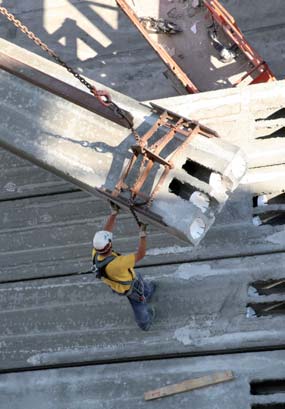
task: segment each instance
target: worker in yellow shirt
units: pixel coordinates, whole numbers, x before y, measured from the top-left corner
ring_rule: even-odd
[[[115,223],[117,215],[120,209],[117,205],[111,202],[111,213],[106,222],[103,230],[99,231],[94,235],[92,256],[93,264],[93,269],[96,273],[97,278],[101,279],[107,285],[117,294],[127,297],[133,309],[136,321],[139,327],[143,330],[148,331],[154,319],[154,308],[147,304],[150,300],[155,290],[155,282],[151,282],[145,281],[140,273],[136,273],[134,269],[135,264],[145,256],[146,252],[146,225],[141,222],[139,237],[139,243],[137,252],[126,255],[119,254],[113,251],[112,244],[112,233]]]

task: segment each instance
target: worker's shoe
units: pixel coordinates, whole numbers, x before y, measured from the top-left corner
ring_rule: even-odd
[[[155,311],[154,307],[150,306],[152,307],[148,307],[149,319],[148,323],[143,327],[140,328],[144,330],[144,331],[148,331],[150,328],[152,324],[155,317]]]
[[[145,298],[146,300],[146,302],[150,302],[152,298],[154,293],[155,293],[157,287],[157,283],[154,281],[149,281],[151,282],[147,282],[147,294]]]

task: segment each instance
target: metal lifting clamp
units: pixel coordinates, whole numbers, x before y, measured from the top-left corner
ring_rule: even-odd
[[[137,140],[137,144],[131,147],[133,154],[122,174],[111,195],[115,198],[122,192],[126,191],[130,191],[130,203],[136,206],[145,206],[149,208],[160,188],[163,184],[170,170],[174,168],[174,161],[177,154],[182,151],[197,134],[201,134],[207,137],[218,137],[216,132],[202,125],[195,121],[181,117],[174,113],[162,109],[156,105],[152,104],[156,112],[160,114],[159,118],[145,134]],[[144,193],[142,189],[156,164],[162,165],[164,169],[157,181],[148,194]],[[130,184],[126,183],[128,178],[133,171],[137,173],[136,180]],[[135,170],[135,164],[141,158],[140,168]],[[143,198],[142,202],[137,201],[138,198]],[[148,145],[152,139],[152,144]]]
[[[119,205],[130,209],[136,218],[135,211],[145,219],[162,227],[167,231],[194,245],[200,242],[214,221],[216,214],[220,212],[228,197],[230,192],[235,189],[246,170],[246,161],[244,155],[240,149],[224,140],[213,130],[194,120],[189,119],[151,103],[153,116],[148,117],[148,121],[153,120],[149,128],[141,137],[134,132],[137,142],[131,149],[132,153],[118,181],[113,182],[112,191],[100,191]]]

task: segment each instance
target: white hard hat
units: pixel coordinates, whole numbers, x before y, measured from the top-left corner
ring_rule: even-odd
[[[108,231],[102,230],[103,231],[99,231],[94,235],[93,242],[93,247],[99,252],[104,251],[106,247],[111,243],[112,239],[112,233]],[[108,249],[108,248],[106,249],[107,251]]]

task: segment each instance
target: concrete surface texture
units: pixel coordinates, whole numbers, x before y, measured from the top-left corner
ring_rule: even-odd
[[[285,406],[284,389],[284,285],[272,285],[284,279],[285,233],[282,207],[284,203],[283,82],[278,83],[273,94],[261,87],[260,98],[254,100],[250,91],[231,90],[181,97],[167,102],[164,98],[176,95],[176,91],[163,74],[165,67],[111,0],[85,2],[61,0],[55,3],[50,0],[34,2],[29,0],[25,2],[2,0],[1,5],[8,7],[57,51],[83,73],[132,98],[147,101],[160,98],[159,103],[177,107],[180,111],[223,133],[223,138],[246,148],[250,164],[248,173],[225,206],[205,238],[196,249],[152,226],[149,234],[147,255],[137,268],[149,279],[156,278],[158,289],[153,301],[157,311],[157,320],[147,334],[137,329],[126,300],[117,298],[90,274],[76,275],[90,269],[91,242],[95,230],[101,228],[109,211],[104,201],[82,192],[79,188],[4,150],[0,149],[0,215],[0,285],[1,325],[0,348],[1,362],[0,373],[1,409],[45,408],[68,409],[114,408],[123,405],[126,409],[149,408],[281,409]],[[235,17],[251,43],[271,66],[280,80],[284,75],[284,1],[224,0],[224,4]],[[235,381],[151,402],[143,401],[143,392],[221,370],[233,370]],[[117,250],[127,252],[136,250],[138,232],[134,220],[123,210],[118,219],[114,243]],[[1,17],[0,32],[2,37],[31,51],[42,53]],[[22,101],[26,111],[40,92],[34,88],[28,101]],[[20,125],[21,111],[14,111],[14,122],[26,129],[26,119]],[[262,199],[265,193],[269,199],[268,204],[261,207]],[[264,98],[270,106],[270,112],[264,112]],[[56,121],[56,116],[44,118],[45,122]],[[12,108],[1,105],[1,114]],[[31,112],[27,119],[32,122],[35,115]],[[56,75],[66,77],[58,68]],[[18,83],[16,79],[10,86],[14,89]],[[259,289],[270,286],[265,294]],[[261,223],[252,223],[257,215]],[[1,72],[1,77],[7,79],[7,73]],[[27,131],[27,140],[33,135]]]
[[[269,316],[263,309],[284,301],[284,292],[277,290],[268,295],[260,295],[252,288],[257,281],[281,280],[285,274],[279,266],[284,264],[284,254],[269,255],[205,261],[193,263],[171,264],[140,268],[147,279],[155,279],[159,284],[159,290],[153,301],[156,307],[157,319],[149,333],[144,333],[134,325],[132,314],[126,299],[114,296],[112,292],[92,275],[39,279],[25,282],[1,283],[0,300],[2,314],[1,327],[1,369],[47,366],[77,362],[95,362],[176,354],[210,353],[226,350],[242,350],[254,348],[282,346],[284,341],[284,310],[272,309]],[[212,295],[219,294],[218,298]]]
[[[262,409],[271,404],[284,404],[284,351],[280,352],[251,353],[222,355],[207,357],[183,358],[177,359],[113,364],[73,368],[53,369],[33,372],[13,373],[1,376],[0,387],[2,400],[0,407],[4,409],[3,402],[9,402],[9,408],[17,409],[29,407],[37,407],[39,401],[43,409],[67,409],[90,409],[95,407],[101,409],[116,409],[120,404],[127,408],[166,408],[175,407],[183,409],[194,408],[204,409],[213,408],[229,408],[236,409],[253,407],[260,404]],[[154,401],[144,401],[144,392],[190,379],[225,370],[233,370],[235,380],[171,396]]]

